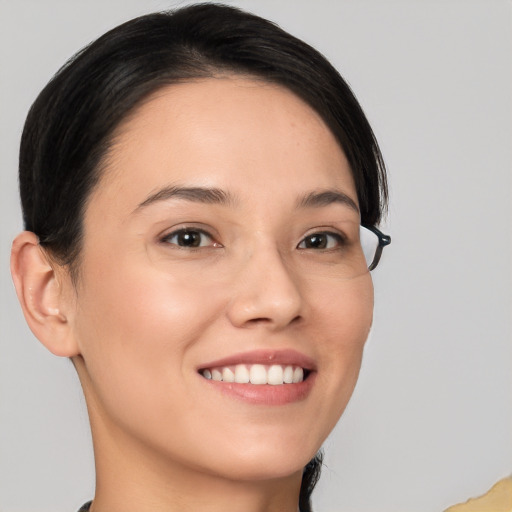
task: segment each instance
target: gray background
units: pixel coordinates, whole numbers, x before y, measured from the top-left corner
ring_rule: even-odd
[[[512,2],[503,0],[387,1],[238,0],[230,2],[272,19],[320,49],[348,79],[374,126],[391,174],[391,207],[387,227],[394,239],[374,277],[377,301],[375,323],[355,395],[338,427],[326,443],[326,466],[314,501],[319,512],[436,511],[480,493],[512,471],[511,194],[512,87],[511,52]],[[72,53],[113,26],[139,14],[171,7],[177,2],[149,0],[27,1],[0,1],[0,491],[0,512],[71,512],[93,495],[93,462],[84,401],[70,362],[48,354],[26,328],[8,273],[10,241],[21,228],[16,184],[17,148],[24,118],[29,106],[49,78]]]

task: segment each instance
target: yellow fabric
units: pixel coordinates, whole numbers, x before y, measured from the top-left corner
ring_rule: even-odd
[[[512,477],[502,479],[498,482],[484,495],[477,498],[469,499],[467,502],[450,507],[444,511],[447,512],[512,512]]]

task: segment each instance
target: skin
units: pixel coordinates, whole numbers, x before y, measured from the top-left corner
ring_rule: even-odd
[[[222,77],[171,86],[159,91],[135,111],[119,129],[101,180],[89,199],[84,220],[84,242],[78,284],[72,283],[67,272],[44,255],[32,233],[20,234],[13,247],[13,275],[29,325],[45,345],[56,354],[72,357],[84,390],[90,416],[97,468],[97,487],[93,512],[227,510],[296,512],[303,465],[311,459],[339,419],[353,391],[360,367],[363,348],[372,322],[373,288],[369,273],[362,270],[348,277],[343,249],[333,237],[330,249],[300,249],[305,236],[327,230],[357,238],[359,213],[344,202],[298,208],[296,203],[308,193],[336,189],[357,203],[355,187],[345,155],[320,117],[295,95],[281,87],[242,77]],[[278,406],[252,403],[226,395],[207,385],[197,370],[202,364],[235,354],[259,349],[293,349],[313,359],[316,372],[313,388],[304,399]],[[211,204],[176,196],[140,205],[164,187],[216,187],[231,197],[225,204]],[[198,249],[181,248],[167,235],[184,226],[209,232]]]

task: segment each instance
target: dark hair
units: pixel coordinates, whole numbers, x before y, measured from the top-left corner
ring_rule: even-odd
[[[131,20],[113,29],[79,52],[61,68],[39,95],[28,113],[21,141],[19,170],[20,188],[25,228],[37,234],[40,242],[59,263],[68,265],[72,276],[76,277],[81,246],[83,216],[87,201],[102,172],[102,165],[117,127],[145,99],[164,85],[229,73],[253,76],[288,88],[318,112],[339,142],[349,162],[356,186],[363,224],[375,225],[379,222],[387,200],[385,169],[379,148],[371,128],[361,108],[346,82],[319,52],[267,20],[232,7],[215,4],[197,4],[170,12],[154,13]],[[319,475],[322,458],[316,457],[305,467],[299,509],[305,512],[311,511],[310,496]]]

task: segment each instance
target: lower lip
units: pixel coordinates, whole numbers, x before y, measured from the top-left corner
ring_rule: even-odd
[[[316,376],[316,372],[311,372],[305,380],[299,383],[291,384],[273,385],[265,384],[261,385],[233,383],[221,381],[216,381],[202,377],[203,381],[213,389],[233,398],[252,404],[267,405],[283,405],[301,401],[305,399],[309,394],[314,384]]]

